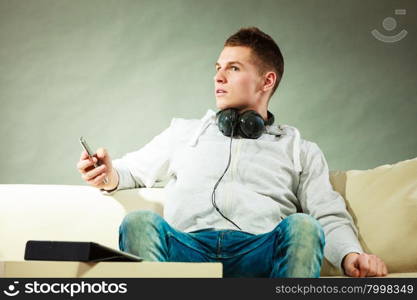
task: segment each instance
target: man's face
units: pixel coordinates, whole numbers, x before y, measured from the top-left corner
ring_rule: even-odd
[[[235,46],[233,47],[225,47],[220,54],[218,61],[215,65],[216,69],[216,73],[214,77],[216,104],[218,109],[220,110],[233,107],[239,110],[243,109],[256,107],[257,103],[261,96],[260,85],[263,79],[259,76],[257,68],[254,64],[252,57],[251,48],[240,46]],[[218,92],[223,89],[225,93]]]

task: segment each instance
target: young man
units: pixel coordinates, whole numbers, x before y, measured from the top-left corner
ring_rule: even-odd
[[[341,197],[330,185],[327,162],[317,144],[301,138],[296,127],[276,124],[272,113],[268,112],[268,103],[283,75],[283,59],[279,48],[272,38],[255,27],[242,29],[227,39],[217,62],[214,79],[217,113],[209,109],[202,119],[173,119],[170,126],[142,148],[113,161],[105,149],[100,148],[94,161],[89,161],[84,151],[77,166],[85,181],[109,194],[121,189],[139,187],[151,187],[158,181],[168,179],[166,190],[167,199],[164,209],[164,218],[150,211],[139,211],[127,214],[120,227],[119,249],[138,255],[149,261],[222,262],[224,277],[319,277],[323,254],[332,264],[350,276],[383,276],[388,273],[384,262],[376,256],[364,253],[357,239],[357,231]],[[104,163],[100,168],[90,169],[97,158]],[[108,176],[108,184],[102,182]]]

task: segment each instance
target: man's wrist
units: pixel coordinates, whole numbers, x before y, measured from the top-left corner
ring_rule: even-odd
[[[109,186],[107,186],[103,188],[104,191],[111,192],[115,191],[118,187],[119,183],[119,177],[117,172],[113,167],[112,171],[109,176],[110,178],[110,183],[113,183]]]

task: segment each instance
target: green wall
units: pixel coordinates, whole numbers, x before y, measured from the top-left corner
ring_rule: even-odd
[[[285,74],[280,86],[270,103],[270,110],[275,113],[278,122],[298,127],[303,138],[317,142],[327,157],[330,169],[364,169],[417,157],[417,67],[417,1],[336,1],[332,0],[312,1],[213,1],[178,1],[38,0],[34,1],[0,0],[0,116],[1,120],[0,183],[67,184],[84,184],[75,168],[81,152],[78,136],[84,135],[93,148],[106,147],[114,159],[139,148],[168,126],[172,117],[201,118],[208,108],[216,110],[213,89],[214,66],[226,38],[244,26],[257,26],[275,39],[281,48],[285,59]],[[374,29],[393,35],[404,29],[409,33],[404,39],[395,43],[383,43],[369,33]],[[382,20],[392,16],[398,21],[397,28],[389,32],[382,27]],[[406,9],[406,15],[394,15],[394,9]]]

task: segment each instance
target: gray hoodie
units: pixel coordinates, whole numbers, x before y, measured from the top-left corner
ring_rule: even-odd
[[[350,252],[363,252],[357,238],[357,231],[340,194],[333,189],[329,180],[329,170],[325,157],[317,144],[301,138],[298,129],[292,126],[271,124],[258,139],[233,138],[231,150],[231,160],[229,168],[217,187],[215,194],[216,203],[223,214],[234,222],[244,231],[254,234],[266,233],[275,228],[283,218],[297,212],[303,212],[316,218],[323,227],[326,239],[324,255],[332,264],[340,270],[343,257]],[[113,165],[119,175],[119,185],[116,190],[137,187],[151,187],[160,181],[167,181],[165,187],[166,201],[164,205],[164,217],[169,224],[180,231],[189,232],[205,228],[226,229],[236,229],[236,227],[221,216],[212,205],[211,196],[215,184],[226,168],[229,158],[230,138],[223,135],[218,129],[215,112],[209,109],[203,118],[199,119],[174,118],[168,127],[139,150],[125,154],[122,158],[113,160]]]

